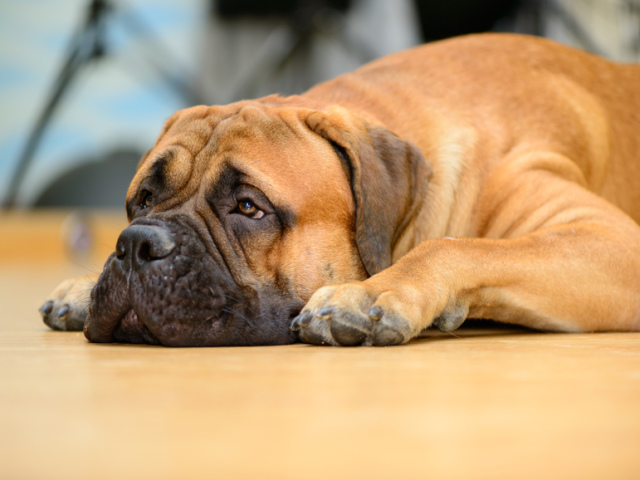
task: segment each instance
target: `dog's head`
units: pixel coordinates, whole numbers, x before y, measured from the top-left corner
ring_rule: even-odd
[[[89,340],[99,342],[158,343],[173,346],[284,344],[297,340],[289,325],[315,290],[321,286],[364,278],[391,264],[391,249],[422,190],[413,179],[428,176],[429,167],[415,146],[341,109],[320,110],[281,104],[276,97],[257,102],[243,102],[223,107],[195,107],[179,112],[169,119],[152,149],[142,158],[126,199],[130,224],[122,233],[91,296],[90,317],[84,332]]]

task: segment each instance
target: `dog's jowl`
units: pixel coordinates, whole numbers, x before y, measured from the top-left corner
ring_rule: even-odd
[[[281,344],[301,341],[331,345],[391,345],[405,343],[432,325],[451,332],[469,318],[486,318],[548,331],[640,331],[640,66],[618,64],[541,39],[512,35],[484,34],[438,42],[386,57],[294,97],[273,96],[221,106],[199,106],[179,111],[167,121],[155,144],[141,161],[126,198],[129,226],[123,231],[99,278],[70,280],[54,291],[41,309],[45,322],[55,329],[82,329],[90,341],[146,343],[180,346]],[[90,298],[85,294],[87,282],[95,283]]]

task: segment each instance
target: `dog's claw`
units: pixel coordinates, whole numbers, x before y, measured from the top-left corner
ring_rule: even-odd
[[[329,307],[328,307],[321,309],[318,313],[318,318],[322,320],[330,320],[333,313],[333,308]]]
[[[42,306],[39,311],[40,311],[40,314],[44,317],[48,316],[52,311],[53,310],[54,302],[52,301],[46,301]]]
[[[370,320],[375,321],[379,321],[382,317],[384,313],[384,312],[381,307],[377,306],[376,306],[372,308],[371,308],[368,313]]]
[[[70,309],[69,305],[63,305],[58,311],[56,315],[56,319],[62,320],[66,318],[69,315]]]
[[[309,312],[304,312],[297,320],[299,327],[303,328],[308,326],[311,322],[313,318],[313,315]]]

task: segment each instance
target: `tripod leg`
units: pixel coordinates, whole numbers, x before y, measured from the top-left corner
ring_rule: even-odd
[[[87,19],[81,30],[76,33],[71,42],[69,52],[56,79],[51,93],[36,123],[29,133],[24,149],[21,154],[15,171],[9,186],[9,190],[4,202],[6,208],[15,208],[21,184],[26,174],[45,131],[56,111],[62,99],[80,68],[93,58],[101,54],[101,43],[99,37],[101,32],[100,25],[103,15],[107,9],[107,3],[103,0],[92,0],[89,6]]]
[[[77,70],[74,66],[76,59],[71,57],[64,66],[56,81],[54,89],[47,102],[36,123],[30,132],[14,173],[5,202],[6,208],[12,208],[16,206],[17,196],[19,192],[19,188],[34,157],[35,153],[44,133],[54,114],[62,98],[69,86],[73,76]]]

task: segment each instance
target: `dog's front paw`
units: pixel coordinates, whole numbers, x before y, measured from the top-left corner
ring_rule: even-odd
[[[323,287],[314,294],[302,311],[294,320],[291,326],[292,330],[298,331],[299,338],[306,343],[349,346],[360,345],[374,345],[379,346],[403,344],[420,332],[421,313],[415,302],[411,301],[412,293],[406,289],[387,288],[380,290],[364,282],[356,282],[335,286]]]
[[[50,294],[48,298],[39,310],[46,325],[55,330],[78,331],[83,330],[85,322],[88,318],[88,308],[90,300],[90,293],[95,283],[94,277],[79,277],[67,280],[62,283]]]

